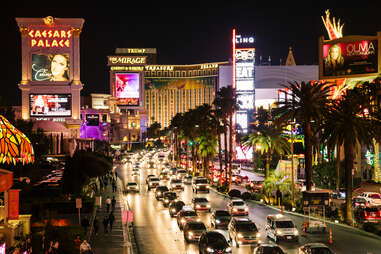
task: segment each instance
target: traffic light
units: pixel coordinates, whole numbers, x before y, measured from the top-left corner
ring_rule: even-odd
[[[194,141],[191,140],[187,143],[191,146],[193,146],[194,145]]]

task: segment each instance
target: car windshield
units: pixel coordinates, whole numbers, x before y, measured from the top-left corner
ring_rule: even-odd
[[[266,254],[284,254],[284,253],[278,246],[268,247],[270,246],[267,246],[263,247],[263,252],[261,253]]]
[[[205,198],[196,198],[195,197],[194,202],[207,202],[209,201]]]
[[[184,211],[182,215],[185,216],[197,216],[197,213],[194,211]]]
[[[246,204],[242,201],[236,201],[231,203],[233,204],[231,205],[236,206],[243,206]]]
[[[173,207],[176,207],[177,210],[181,210],[182,208],[185,204],[181,201],[179,202],[177,202],[173,204]]]
[[[168,191],[168,188],[165,186],[158,186],[160,187],[156,188],[156,191],[163,191],[161,192],[165,191]]]
[[[237,231],[242,232],[246,232],[257,231],[256,225],[253,223],[241,223],[237,224]]]
[[[155,177],[153,177],[149,179],[151,180],[149,181],[160,181],[160,179]]]
[[[379,194],[371,194],[370,193],[369,198],[376,199],[381,199],[381,195]]]
[[[178,170],[177,173],[185,173],[186,175],[186,171],[184,170]]]
[[[164,196],[165,198],[174,199],[177,197],[176,193],[171,192],[169,193],[165,193]]]
[[[313,254],[334,254],[330,251],[331,250],[325,247],[319,247],[317,248],[312,248],[310,253]]]
[[[207,182],[208,184],[207,179],[197,179],[195,182],[195,184],[207,184]]]
[[[227,244],[225,237],[222,234],[218,233],[209,233],[208,236],[208,244],[209,244],[216,247],[223,247],[223,248],[228,245]]]
[[[354,198],[354,200],[353,198],[354,202],[366,202],[364,199],[360,198]]]
[[[215,216],[222,217],[230,217],[230,215],[228,211],[216,211],[215,214]]]
[[[181,180],[179,180],[173,179],[175,180],[171,180],[172,185],[173,184],[177,184],[182,183]]]
[[[202,223],[191,223],[193,224],[189,224],[188,229],[193,230],[206,230],[206,228],[204,224]]]
[[[276,221],[276,227],[279,228],[293,228],[294,226],[293,222],[291,221]]]
[[[136,183],[128,183],[129,186],[136,186],[138,184]]]

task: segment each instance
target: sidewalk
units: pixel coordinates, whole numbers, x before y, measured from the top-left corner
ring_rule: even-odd
[[[114,194],[112,191],[112,187],[110,183],[106,187],[102,195],[102,207],[98,208],[96,214],[98,218],[99,226],[98,235],[92,235],[90,244],[91,244],[94,254],[124,254],[124,245],[125,245],[121,211],[123,204],[119,190],[121,186],[119,181],[117,181],[118,190]],[[112,199],[113,195],[116,199],[116,203],[114,212],[115,220],[113,224],[112,232],[110,232],[108,225],[108,233],[104,233],[103,218],[108,215],[106,208],[106,201],[108,195]]]

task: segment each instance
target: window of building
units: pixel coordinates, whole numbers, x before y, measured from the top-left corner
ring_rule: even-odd
[[[186,71],[182,71],[182,75],[180,76],[185,77],[186,77]]]
[[[102,116],[102,122],[107,122],[107,116],[108,115],[104,114]]]
[[[163,76],[168,77],[168,71],[164,71],[163,74]]]
[[[174,72],[172,71],[169,72],[169,77],[173,77],[174,76]]]
[[[176,77],[180,77],[180,72],[178,71],[176,71],[175,74]]]
[[[161,71],[157,71],[157,77],[161,77],[162,73]]]

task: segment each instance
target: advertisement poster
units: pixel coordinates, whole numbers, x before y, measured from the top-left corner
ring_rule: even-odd
[[[323,76],[327,77],[328,76],[354,75],[359,74],[370,74],[378,72],[378,40],[365,40],[363,41],[357,41],[341,43],[331,44],[327,44],[323,45]]]
[[[65,53],[60,54],[32,54],[32,81],[62,82],[69,81],[70,74],[69,71],[70,61],[69,54]]]
[[[8,191],[8,219],[11,220],[17,220],[19,217],[19,191],[21,190],[11,189],[9,190]]]
[[[30,116],[71,116],[71,94],[48,94],[44,95],[40,94],[30,94]]]
[[[139,104],[139,86],[140,82],[139,77],[139,73],[116,73],[115,76],[115,95],[118,99],[118,103],[121,104],[121,103],[125,105],[138,106]]]

